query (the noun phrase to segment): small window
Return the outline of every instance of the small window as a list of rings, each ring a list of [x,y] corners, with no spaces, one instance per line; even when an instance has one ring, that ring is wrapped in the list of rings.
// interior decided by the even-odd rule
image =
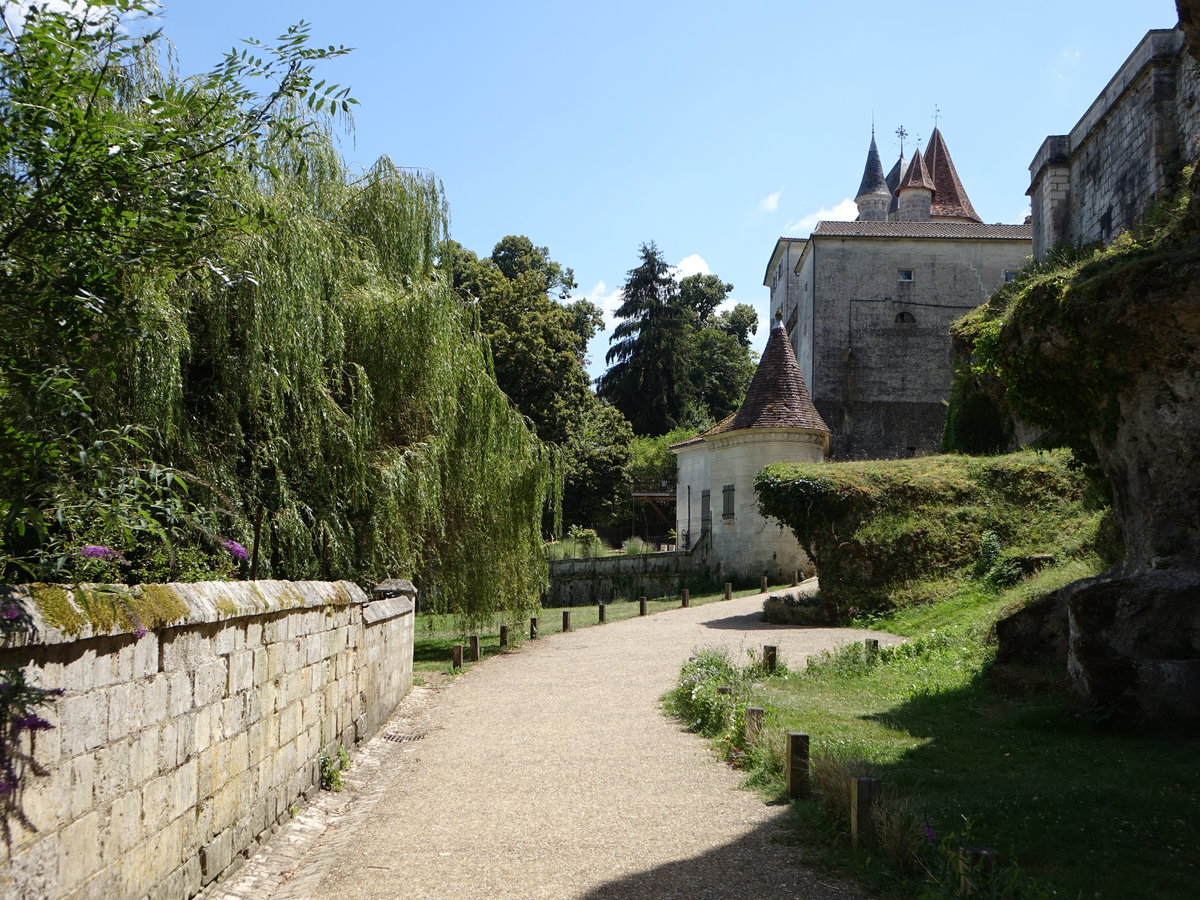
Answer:
[[[898,274],[898,282],[912,282],[914,279],[914,274],[912,269],[908,268],[900,268],[897,270]]]
[[[908,311],[902,311],[896,315],[895,320],[896,324],[902,324],[911,325],[916,323],[915,315]]]
[[[1004,283],[1010,283],[1015,281],[1018,273],[1014,270],[1005,270],[1003,274],[1004,274]]]
[[[723,498],[723,519],[734,519],[734,509],[735,485],[725,485],[722,490]]]

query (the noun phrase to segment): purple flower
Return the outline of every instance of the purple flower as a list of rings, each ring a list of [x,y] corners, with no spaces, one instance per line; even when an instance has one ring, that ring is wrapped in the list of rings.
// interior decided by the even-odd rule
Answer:
[[[0,613],[5,619],[16,619],[20,617],[21,612],[18,608],[6,605]]]
[[[120,554],[108,547],[101,545],[85,545],[79,552],[83,557],[93,559],[113,559],[118,558]]]
[[[937,840],[937,836],[936,832],[928,820],[927,818],[923,823],[923,828],[926,839],[930,844],[936,844]]]
[[[0,795],[7,795],[12,794],[15,788],[15,783],[7,778],[0,778]]]
[[[248,552],[241,544],[231,539],[224,541],[223,546],[235,559],[243,561],[248,560]]]
[[[139,640],[148,634],[148,630],[139,622],[132,631],[134,637]]]

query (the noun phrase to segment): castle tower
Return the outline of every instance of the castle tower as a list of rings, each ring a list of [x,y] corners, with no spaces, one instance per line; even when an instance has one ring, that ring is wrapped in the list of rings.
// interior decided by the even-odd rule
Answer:
[[[887,221],[893,222],[898,221],[898,192],[899,186],[907,169],[908,164],[902,149],[900,155],[886,177],[886,183],[891,195],[888,211]]]
[[[857,221],[887,221],[889,207],[892,201],[892,193],[883,172],[873,130],[863,175],[855,201],[859,212]]]
[[[929,175],[923,155],[918,151],[909,165],[898,189],[898,222],[927,222],[931,220],[932,205],[935,189],[933,180]]]
[[[940,130],[935,126],[924,154],[924,162],[933,183],[934,191],[931,208],[931,215],[934,220],[978,223],[982,221],[975,211],[960,181]]]

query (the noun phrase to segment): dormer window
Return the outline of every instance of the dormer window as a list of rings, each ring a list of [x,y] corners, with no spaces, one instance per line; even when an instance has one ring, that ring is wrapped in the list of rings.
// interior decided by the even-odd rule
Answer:
[[[898,282],[912,282],[914,279],[914,273],[912,268],[900,268],[897,270],[898,274]]]

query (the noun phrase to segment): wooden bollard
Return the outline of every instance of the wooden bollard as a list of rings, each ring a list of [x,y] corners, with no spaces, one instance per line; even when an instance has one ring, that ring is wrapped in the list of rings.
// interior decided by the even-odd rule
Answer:
[[[530,617],[530,640],[536,640],[538,636],[538,617]]]
[[[724,599],[727,601],[732,599],[733,588],[731,583],[727,582],[724,585]]]
[[[763,662],[765,670],[768,674],[772,673],[776,670],[778,662],[777,657],[777,647],[773,645],[764,645],[763,652]]]
[[[799,582],[799,570],[793,570],[791,582],[791,586],[797,586]]]
[[[599,624],[605,624],[607,620],[607,612],[606,614],[607,605],[601,602],[598,606],[598,620]]]
[[[690,592],[688,588],[683,588],[681,596],[682,598],[682,607],[687,609],[690,605]]]
[[[745,710],[744,719],[744,733],[746,744],[753,744],[757,742],[762,732],[765,719],[765,713],[763,708],[757,707],[749,707]]]
[[[858,849],[861,843],[872,843],[876,840],[877,832],[876,811],[882,792],[880,778],[857,776],[851,778],[850,784],[851,840],[853,849]]]
[[[973,896],[986,886],[987,882],[1003,863],[1003,859],[1001,855],[989,849],[976,847],[959,848],[958,864],[959,878],[959,896]]]
[[[729,695],[732,693],[732,689],[728,686],[718,686],[717,691],[718,695]]]
[[[509,625],[500,625],[499,632],[499,644],[500,648],[506,648],[509,644]]]
[[[768,589],[768,583],[767,576],[764,575],[760,577],[760,593],[765,593]]]
[[[878,639],[865,639],[864,642],[865,651],[868,661],[873,661],[878,657],[879,649],[879,643]]]
[[[457,644],[452,646],[452,667],[456,669],[463,667],[463,645]]]
[[[569,610],[563,610],[562,615],[562,631],[567,632],[571,631],[571,615]]]
[[[642,595],[639,599],[639,616],[645,616],[648,614],[648,598]]]
[[[807,797],[809,793],[809,735],[800,733],[788,733],[786,737],[785,760],[786,787],[788,798],[795,799]]]
[[[469,638],[469,661],[476,662],[480,661],[481,657],[480,646],[480,639],[478,635],[471,635]]]

